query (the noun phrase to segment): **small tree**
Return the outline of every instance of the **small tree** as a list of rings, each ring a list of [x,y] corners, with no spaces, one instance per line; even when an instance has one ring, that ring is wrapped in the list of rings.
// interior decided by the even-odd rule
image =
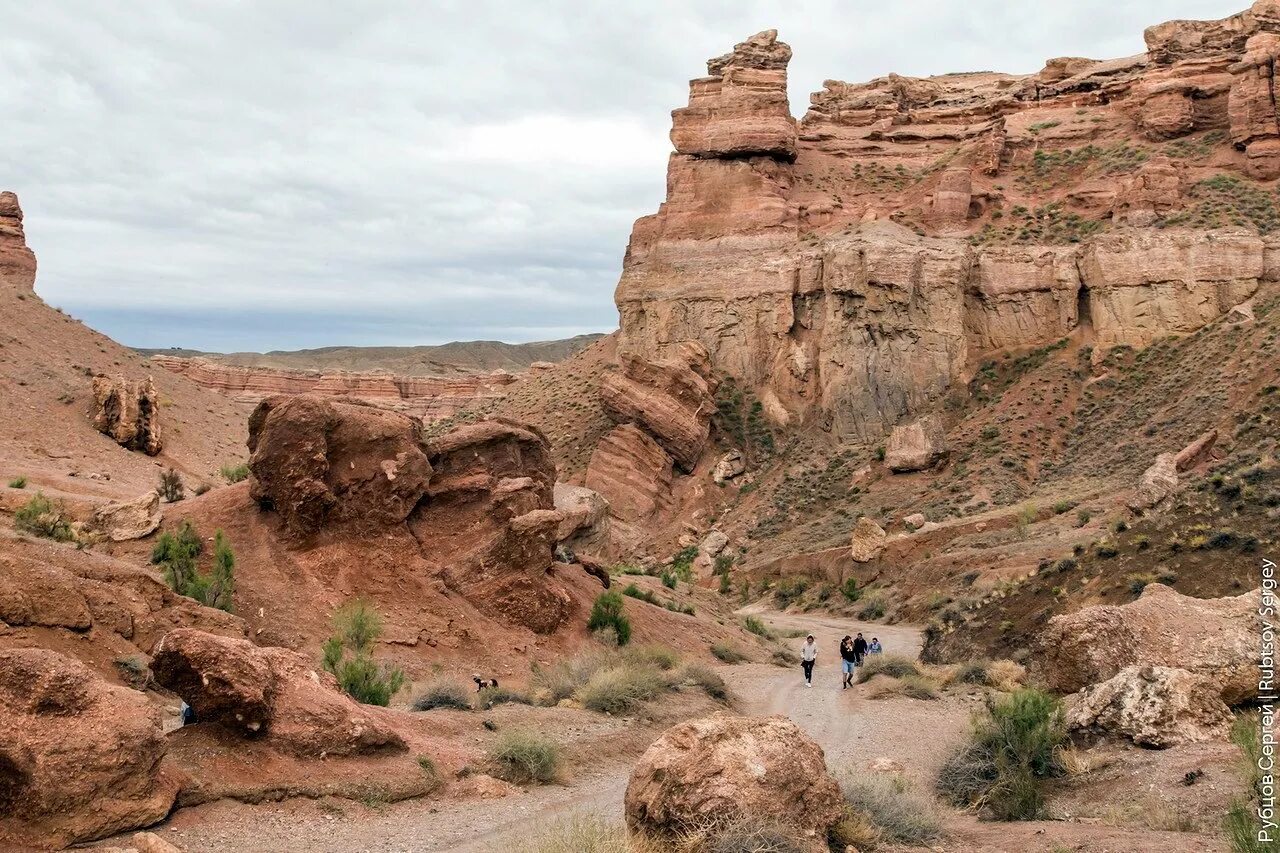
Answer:
[[[153,548],[151,562],[162,567],[166,583],[178,594],[192,598],[207,606],[232,612],[233,604],[235,556],[222,530],[216,532],[214,550],[214,568],[210,575],[201,574],[198,567],[198,558],[203,551],[203,541],[189,520],[183,520],[176,534],[163,532]]]
[[[62,542],[72,541],[75,536],[61,502],[50,501],[42,492],[38,492],[15,512],[14,519],[15,527],[20,531]]]
[[[161,472],[157,489],[163,500],[171,503],[181,501],[185,496],[185,489],[181,477],[172,467]]]
[[[218,530],[215,535],[213,574],[207,591],[206,604],[231,613],[234,588],[234,575],[235,559],[233,551],[222,530]]]
[[[624,600],[622,595],[614,590],[600,594],[594,602],[587,626],[590,631],[612,628],[616,634],[618,645],[623,646],[629,642],[631,635],[631,626],[624,612]]]
[[[358,597],[337,610],[333,620],[336,632],[323,646],[323,668],[335,676],[344,692],[363,704],[387,706],[394,695],[405,684],[403,670],[378,664],[373,659],[373,647],[382,630],[382,620],[372,605]]]

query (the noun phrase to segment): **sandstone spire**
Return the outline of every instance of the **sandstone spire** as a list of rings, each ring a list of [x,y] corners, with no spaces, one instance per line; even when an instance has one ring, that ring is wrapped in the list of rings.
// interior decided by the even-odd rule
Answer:
[[[24,291],[33,291],[36,268],[36,257],[26,244],[23,227],[23,214],[16,195],[10,191],[0,192],[0,283]]]

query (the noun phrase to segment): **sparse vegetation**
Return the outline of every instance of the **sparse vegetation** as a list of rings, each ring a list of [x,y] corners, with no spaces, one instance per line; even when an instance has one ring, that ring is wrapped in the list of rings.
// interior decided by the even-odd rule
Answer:
[[[876,841],[913,845],[923,845],[941,835],[941,822],[936,810],[930,800],[914,792],[906,779],[900,776],[885,777],[861,776],[842,779],[841,786],[846,801],[853,810],[867,816],[878,832]]]
[[[1223,828],[1234,853],[1267,853],[1275,849],[1274,844],[1258,840],[1259,822],[1257,811],[1262,793],[1262,779],[1259,761],[1262,757],[1261,731],[1258,712],[1250,712],[1236,716],[1231,733],[1231,741],[1241,749],[1240,767],[1247,793],[1246,797],[1233,799],[1223,822]]]
[[[238,464],[227,464],[220,467],[220,473],[227,483],[232,484],[245,480],[250,475],[250,469],[247,463],[242,463]]]
[[[166,531],[161,534],[152,549],[151,562],[161,568],[166,582],[174,592],[196,600],[205,605],[231,612],[233,609],[235,558],[231,545],[221,530],[216,531],[214,545],[214,568],[208,576],[199,572],[198,559],[204,548],[203,540],[189,520],[184,520],[179,526],[176,534]]]
[[[157,490],[163,500],[170,503],[181,501],[185,496],[185,488],[180,475],[172,467],[160,472]]]
[[[404,674],[400,669],[380,665],[373,660],[373,647],[382,630],[382,621],[372,604],[357,597],[338,610],[333,619],[336,632],[323,646],[323,668],[336,677],[341,688],[354,699],[365,704],[386,706],[404,684]]]
[[[448,679],[440,679],[429,684],[412,700],[411,709],[420,712],[438,709],[473,710],[469,691],[459,682]]]
[[[20,490],[25,488],[28,482],[26,476],[19,476],[8,481],[8,487],[14,489]]]
[[[904,656],[896,655],[879,654],[868,656],[857,670],[857,679],[859,683],[866,682],[878,674],[900,679],[908,676],[921,677],[923,673],[916,661]]]
[[[502,733],[489,752],[489,757],[494,766],[494,775],[517,784],[545,784],[555,781],[559,774],[561,762],[561,749],[556,743],[534,732],[516,729]]]
[[[713,655],[720,661],[730,664],[736,664],[748,660],[748,657],[735,647],[723,642],[718,642],[711,645],[710,649]]]
[[[587,626],[590,631],[610,630],[615,634],[617,645],[624,646],[631,640],[631,625],[624,612],[623,596],[615,591],[607,591],[599,595],[593,604]]]
[[[60,542],[72,541],[75,537],[64,507],[60,501],[51,501],[38,491],[16,511],[14,517],[15,528],[22,532]]]

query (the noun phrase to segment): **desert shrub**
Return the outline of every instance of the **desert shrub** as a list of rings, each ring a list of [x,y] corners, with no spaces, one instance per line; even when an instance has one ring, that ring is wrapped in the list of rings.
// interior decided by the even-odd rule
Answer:
[[[539,783],[544,784],[555,780],[559,772],[561,757],[560,747],[552,741],[536,733],[522,730],[512,730],[502,734],[489,752],[489,757],[494,765],[496,776],[517,784]]]
[[[887,610],[885,602],[882,596],[875,594],[867,598],[858,612],[858,616],[862,619],[867,620],[877,620],[883,618]]]
[[[598,670],[576,691],[575,696],[584,707],[599,712],[614,714],[626,713],[640,703],[653,698],[671,687],[672,683],[660,669],[648,663],[621,663]]]
[[[951,678],[951,682],[987,686],[993,686],[993,680],[990,670],[991,662],[986,660],[973,660],[959,664]]]
[[[813,847],[792,831],[781,826],[762,821],[743,818],[723,827],[714,828],[706,833],[707,838],[704,842],[692,836],[684,840],[686,849],[695,849],[711,853],[804,853]]]
[[[1077,527],[1082,527],[1089,523],[1092,517],[1091,513],[1087,510],[1079,510],[1077,513]]]
[[[1112,559],[1119,555],[1118,549],[1111,542],[1103,541],[1098,544],[1095,549],[1096,554],[1101,558],[1106,559]]]
[[[210,483],[201,481],[193,489],[194,494],[198,496],[202,495],[210,491],[212,487]]]
[[[382,630],[381,618],[372,605],[357,597],[336,611],[333,621],[336,632],[323,646],[323,667],[336,678],[342,690],[356,700],[365,704],[387,706],[405,682],[402,670],[377,664],[372,657],[374,645]]]
[[[235,556],[222,530],[216,531],[214,549],[214,566],[211,574],[205,575],[198,570],[197,560],[203,549],[203,541],[190,521],[184,520],[179,526],[176,535],[167,531],[161,534],[152,550],[151,562],[161,568],[166,582],[175,593],[194,599],[205,605],[231,612],[233,607]]]
[[[800,659],[798,654],[791,649],[782,645],[778,645],[773,650],[771,654],[771,662],[776,665],[786,667],[793,666],[799,663]]]
[[[930,800],[912,791],[906,780],[901,777],[881,777],[873,776],[842,779],[841,788],[846,801],[853,810],[866,815],[879,832],[880,839],[908,845],[924,845],[941,835],[941,822],[936,810]]]
[[[616,632],[618,646],[624,646],[630,641],[631,633],[631,625],[624,612],[624,605],[623,596],[614,590],[600,594],[594,602],[587,626],[589,630],[594,631],[601,629],[610,628]]]
[[[61,502],[51,501],[38,491],[15,512],[14,521],[16,530],[60,542],[67,542],[75,538],[69,519]]]
[[[1152,583],[1157,582],[1158,578],[1154,575],[1150,573],[1133,573],[1128,576],[1129,588],[1134,595],[1140,595],[1144,590],[1146,586]]]
[[[180,475],[172,468],[168,468],[160,473],[157,489],[163,500],[171,503],[181,501],[185,496],[185,489]]]
[[[663,606],[670,611],[687,615],[695,615],[696,611],[692,605],[678,603],[674,600],[668,600]]]
[[[774,591],[774,597],[777,605],[784,610],[801,597],[808,588],[808,582],[801,578],[780,580]]]
[[[8,482],[8,487],[14,489],[20,490],[25,488],[28,482],[26,476],[18,476]]]
[[[693,576],[692,565],[699,552],[698,546],[687,546],[676,553],[672,559],[671,568],[675,576],[680,580],[690,581]]]
[[[436,709],[473,710],[469,690],[461,683],[453,680],[441,679],[429,684],[415,696],[411,704],[412,710],[421,712]]]
[[[525,842],[517,842],[513,853],[640,853],[644,849],[634,846],[625,826],[620,822],[612,824],[600,816],[595,814],[568,818],[558,821]]]
[[[883,678],[873,683],[869,698],[878,699],[901,695],[917,699],[930,700],[938,698],[939,688],[937,682],[929,677],[921,675],[905,675],[900,678]]]
[[[1258,841],[1259,820],[1256,812],[1262,792],[1262,779],[1259,761],[1262,757],[1260,722],[1258,713],[1252,712],[1237,716],[1231,729],[1231,740],[1241,751],[1240,767],[1247,796],[1234,798],[1223,821],[1223,828],[1234,853],[1264,853],[1275,849],[1273,844]]]
[[[250,469],[247,463],[233,465],[229,464],[221,466],[219,470],[222,477],[230,484],[240,482],[246,479],[250,473]]]
[[[660,576],[660,580],[663,586],[674,591],[678,583],[678,579],[674,573],[665,570]]]
[[[488,687],[479,691],[477,695],[477,705],[482,708],[490,708],[502,704],[534,705],[533,699],[526,693],[499,686],[500,687]]]
[[[849,577],[841,585],[840,589],[842,594],[848,601],[853,602],[857,601],[861,596],[861,591],[855,578]]]
[[[1062,500],[1055,503],[1052,508],[1054,515],[1062,515],[1069,511],[1073,508],[1073,504],[1070,501]]]
[[[716,642],[710,648],[711,652],[716,658],[725,663],[732,664],[736,664],[748,660],[748,657],[735,647],[723,642]]]
[[[660,603],[655,595],[650,590],[642,590],[633,583],[622,590],[622,594],[654,605],[659,605]]]
[[[1057,754],[1067,738],[1060,701],[1046,692],[1026,687],[997,700],[988,700],[987,714],[975,718],[969,742],[943,764],[938,779],[938,790],[952,803],[961,806],[986,805],[999,820],[1028,820],[1038,818],[1043,812],[1042,780],[1062,773]]]
[[[684,668],[683,675],[684,679],[702,689],[707,695],[716,700],[728,704],[731,698],[730,692],[724,679],[710,668],[700,664],[691,664]]]
[[[549,667],[534,665],[530,682],[530,689],[539,703],[553,705],[562,700],[571,697],[599,669],[612,657],[601,653],[588,653],[572,658],[558,661]]]
[[[743,624],[746,630],[756,635],[772,640],[773,634],[764,622],[758,616],[750,615],[744,618]]]
[[[896,678],[901,678],[907,676],[919,676],[923,675],[917,663],[908,657],[897,655],[877,654],[866,657],[862,666],[858,668],[858,682],[864,682],[876,675],[885,675]]]

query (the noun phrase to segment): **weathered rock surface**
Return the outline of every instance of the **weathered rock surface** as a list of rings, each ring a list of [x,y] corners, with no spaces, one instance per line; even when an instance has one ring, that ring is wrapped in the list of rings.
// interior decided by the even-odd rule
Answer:
[[[27,247],[23,226],[23,214],[16,195],[10,191],[0,192],[0,283],[21,292],[33,291],[36,271],[36,259],[34,253]]]
[[[194,710],[198,723],[218,724],[237,736],[269,738],[273,747],[293,755],[312,758],[403,751],[406,747],[404,739],[366,707],[343,694],[330,674],[316,671],[307,657],[286,649],[256,646],[247,641],[217,636],[182,627],[166,634],[153,651],[152,670],[158,683],[180,695]]]
[[[857,562],[868,562],[879,556],[884,550],[887,537],[886,533],[882,527],[869,517],[864,515],[858,518],[851,535],[850,555]]]
[[[598,493],[585,487],[556,482],[553,491],[554,509],[563,516],[557,531],[557,543],[568,543],[572,547],[589,546],[593,542],[607,538],[608,533],[609,503]]]
[[[1207,431],[1176,454],[1175,459],[1175,467],[1177,472],[1183,472],[1194,468],[1206,459],[1212,451],[1218,437],[1218,432],[1215,428]]]
[[[1220,696],[1219,687],[1208,678],[1180,669],[1161,666],[1127,666],[1106,681],[1088,687],[1068,700],[1065,720],[1070,728],[1092,730],[1128,738],[1140,746],[1162,749],[1184,743],[1223,739],[1230,728],[1232,717],[1229,709]]]
[[[720,714],[679,724],[666,731],[639,759],[630,777],[624,805],[627,826],[660,838],[717,822],[751,817],[813,834],[813,851],[825,851],[827,831],[840,818],[844,805],[838,786],[827,771],[822,749],[785,716],[743,717]]]
[[[1176,491],[1178,487],[1177,454],[1165,453],[1159,455],[1154,463],[1141,475],[1137,488],[1128,501],[1129,507],[1135,511],[1144,511],[1156,507]]]
[[[249,418],[249,446],[253,496],[279,513],[291,534],[308,535],[330,524],[370,529],[403,521],[426,493],[432,472],[423,443],[420,424],[409,417],[355,402],[342,402],[318,396],[304,395],[266,399]]]
[[[404,376],[385,371],[324,371],[236,365],[205,359],[158,354],[150,357],[152,363],[241,402],[258,403],[272,396],[305,394],[354,399],[415,417],[427,422],[443,419],[483,402],[501,397],[520,377],[516,374],[501,370],[453,376]]]
[[[1036,661],[1051,689],[1068,694],[1108,680],[1127,667],[1150,665],[1185,669],[1212,682],[1223,702],[1233,706],[1258,695],[1257,645],[1261,623],[1257,612],[1261,596],[1257,590],[1234,597],[1199,599],[1185,596],[1161,583],[1149,584],[1138,599],[1124,606],[1098,605],[1052,618],[1036,639]]]
[[[746,467],[742,452],[737,450],[732,450],[722,456],[717,462],[712,471],[713,481],[718,484],[724,483],[745,473]]]
[[[178,779],[161,768],[165,745],[159,712],[141,693],[106,683],[81,663],[48,649],[0,649],[0,815],[0,845],[24,849],[85,841],[155,823],[167,815],[179,790]]]
[[[592,454],[588,467],[586,485],[606,498],[614,517],[626,522],[640,522],[660,516],[672,509],[671,488],[674,462],[658,443],[634,424],[626,424],[614,428],[601,439]]]
[[[710,433],[711,417],[715,410],[713,395],[715,384],[708,367],[706,350],[700,344],[690,343],[678,349],[678,357],[649,361],[631,353],[620,353],[620,369],[605,374],[600,381],[600,398],[607,414],[617,423],[636,423],[657,440],[683,470],[691,471],[701,455]]]
[[[89,522],[89,529],[113,541],[124,541],[142,538],[158,529],[163,516],[160,506],[160,494],[153,490],[131,501],[111,502],[96,509]]]
[[[127,449],[139,451],[154,456],[163,448],[161,429],[159,397],[151,377],[143,381],[129,381],[122,376],[112,379],[103,375],[94,376],[92,387],[95,402],[94,427]]]
[[[914,472],[930,468],[947,457],[945,429],[940,418],[931,415],[909,424],[896,427],[892,431],[886,444],[885,465],[895,473]]]

